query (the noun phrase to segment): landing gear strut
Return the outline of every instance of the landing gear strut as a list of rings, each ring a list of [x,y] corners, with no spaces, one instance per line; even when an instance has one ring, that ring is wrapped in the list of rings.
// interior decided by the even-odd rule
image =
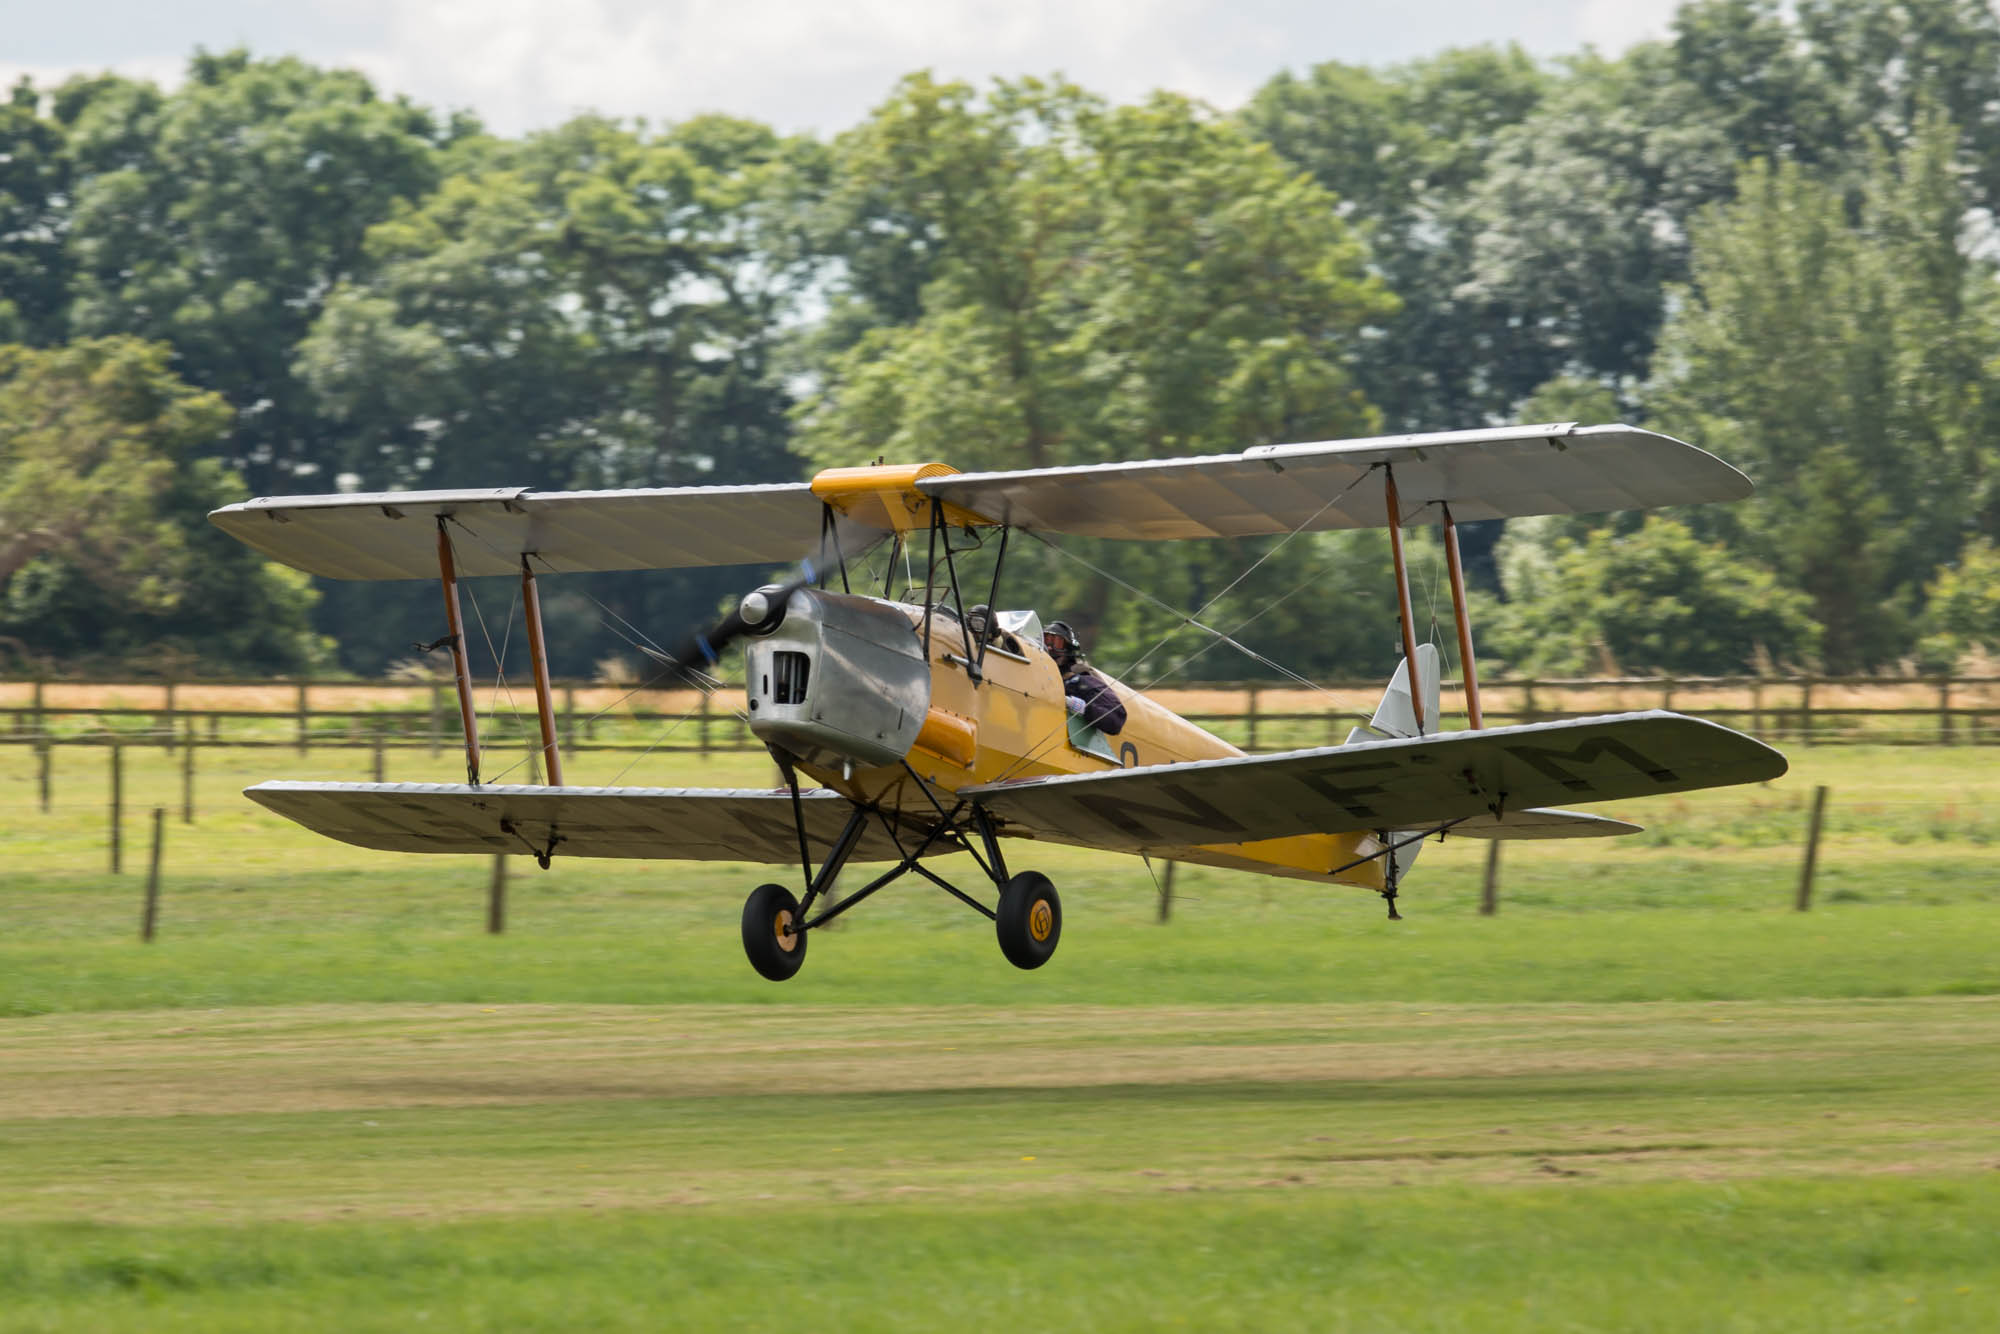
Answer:
[[[905,874],[918,874],[993,921],[1002,954],[1024,971],[1041,967],[1053,954],[1061,937],[1061,901],[1048,877],[1032,870],[1009,876],[990,818],[981,807],[960,802],[947,811],[917,775],[910,773],[931,800],[939,818],[913,847],[905,847],[895,822],[881,812],[856,805],[823,862],[815,871],[810,859],[798,791],[789,765],[780,764],[791,784],[806,890],[802,900],[777,883],[758,886],[745,901],[741,933],[747,958],[760,975],[774,981],[789,980],[802,966],[810,933]],[[870,818],[878,820],[902,857],[897,864],[861,888],[814,913],[815,904],[829,897],[833,881],[858,846]],[[990,909],[922,864],[923,856],[948,849],[968,851],[999,890],[998,909]]]

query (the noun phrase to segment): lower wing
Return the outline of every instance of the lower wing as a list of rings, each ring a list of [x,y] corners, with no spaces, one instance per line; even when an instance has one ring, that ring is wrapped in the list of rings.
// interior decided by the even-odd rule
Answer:
[[[1238,844],[1298,835],[1426,829],[1464,820],[1470,833],[1489,838],[1580,834],[1596,820],[1534,809],[1548,803],[1623,799],[1773,779],[1787,772],[1782,754],[1727,727],[1668,712],[1654,711],[1207,761],[1006,782],[959,789],[985,807],[1006,833],[1128,852],[1161,852],[1198,845]]]
[[[528,853],[594,857],[798,863],[799,841],[788,791],[565,787],[435,784],[268,782],[246,789],[246,795],[269,809],[323,835],[359,846],[390,851]],[[801,794],[800,807],[810,845],[822,852],[840,833],[855,807],[838,793],[813,791]],[[914,849],[929,827],[904,819],[898,829],[892,824],[872,818],[852,857],[859,861],[900,860],[897,838]],[[938,853],[958,850],[959,843],[947,835],[932,845]]]

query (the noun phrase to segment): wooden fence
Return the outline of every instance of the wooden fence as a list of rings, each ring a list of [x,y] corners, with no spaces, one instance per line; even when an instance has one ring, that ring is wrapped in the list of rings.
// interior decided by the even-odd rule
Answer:
[[[435,754],[458,745],[456,708],[448,682],[84,681],[0,679],[0,744],[151,743],[168,749],[209,744],[281,747],[426,748]],[[1669,679],[1499,680],[1481,683],[1488,727],[1658,707],[1708,718],[1778,743],[1992,744],[2000,741],[2000,677],[1932,677],[1898,679],[1813,677]],[[575,681],[556,683],[558,728],[564,745],[574,750],[625,749],[702,754],[756,749],[732,687],[712,695]],[[1343,681],[1305,688],[1239,683],[1152,690],[1152,698],[1251,751],[1337,743],[1374,709],[1382,683]],[[480,690],[482,733],[497,743],[528,739],[536,730],[532,694],[517,688]],[[1464,726],[1458,687],[1443,690],[1444,727]]]

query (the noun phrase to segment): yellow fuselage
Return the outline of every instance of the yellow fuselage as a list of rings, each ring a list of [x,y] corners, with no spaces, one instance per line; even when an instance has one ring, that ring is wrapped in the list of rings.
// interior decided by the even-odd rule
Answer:
[[[1242,750],[1113,680],[1128,713],[1124,728],[1102,740],[1118,758],[1114,761],[1071,745],[1061,672],[1041,645],[1009,636],[987,647],[978,683],[969,672],[967,640],[956,618],[933,612],[930,619],[931,700],[928,722],[907,757],[910,767],[942,792],[998,781],[1241,756]],[[1331,874],[1377,847],[1372,835],[1347,833],[1304,835],[1246,843],[1208,845],[1174,851],[1174,859],[1382,889],[1380,859]],[[855,801],[919,815],[931,806],[900,765],[840,770],[804,764],[804,773]],[[904,607],[921,634],[923,609]]]

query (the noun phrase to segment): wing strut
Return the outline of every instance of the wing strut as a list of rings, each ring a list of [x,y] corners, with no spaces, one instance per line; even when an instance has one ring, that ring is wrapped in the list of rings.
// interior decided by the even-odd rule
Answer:
[[[550,679],[537,585],[527,552],[521,556],[522,595],[538,709],[545,773],[548,786],[563,786],[561,762],[556,734]]]
[[[437,542],[442,591],[446,610],[449,641],[452,649],[457,692],[466,751],[468,784],[475,787],[480,785],[480,756],[476,719],[452,545],[447,528],[448,516],[439,514],[436,521],[438,537]]]
[[[1411,684],[1410,697],[1418,734],[1424,734],[1425,726],[1415,648],[1412,602],[1401,532],[1402,521],[1393,465],[1384,464],[1385,490],[1394,575],[1397,590],[1401,635],[1408,680]]]
[[[1479,730],[1483,725],[1477,672],[1464,585],[1457,530],[1448,504],[1442,504],[1441,509],[1448,570],[1453,601],[1460,657],[1461,671],[1470,729]]]

